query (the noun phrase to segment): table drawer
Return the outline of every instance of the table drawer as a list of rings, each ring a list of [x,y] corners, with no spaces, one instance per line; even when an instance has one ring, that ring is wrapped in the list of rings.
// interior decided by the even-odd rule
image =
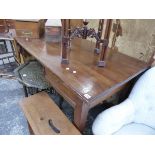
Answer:
[[[78,94],[71,89],[66,85],[65,84],[65,83],[49,70],[50,69],[45,68],[45,76],[46,78],[49,82],[56,90],[59,94],[63,96],[66,101],[68,101],[74,108],[76,105],[77,104],[81,104],[83,101]]]

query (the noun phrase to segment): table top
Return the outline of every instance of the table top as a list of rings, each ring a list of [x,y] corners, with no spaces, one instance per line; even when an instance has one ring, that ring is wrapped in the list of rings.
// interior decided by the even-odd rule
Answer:
[[[108,59],[106,63],[106,68],[97,67],[97,62],[100,56],[94,53],[95,43],[87,40],[77,39],[72,41],[71,46],[70,59],[69,64],[61,64],[61,43],[47,43],[43,40],[39,39],[31,39],[27,41],[23,38],[15,38],[18,43],[29,53],[33,56],[52,72],[55,75],[63,81],[69,88],[82,98],[84,102],[90,102],[94,101],[98,97],[106,95],[110,91],[116,89],[129,81],[144,71],[148,68],[147,64],[134,58],[128,56],[118,52],[114,52]]]

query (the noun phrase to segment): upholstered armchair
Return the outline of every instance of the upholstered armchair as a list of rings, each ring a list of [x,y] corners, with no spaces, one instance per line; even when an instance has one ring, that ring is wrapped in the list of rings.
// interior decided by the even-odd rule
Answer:
[[[104,111],[99,114],[95,120],[93,124],[92,129],[93,133],[97,135],[99,134],[106,135],[112,134],[117,135],[136,135],[134,134],[140,135],[138,134],[145,135],[154,135],[155,133],[155,67],[152,67],[152,68],[146,71],[138,80],[134,86],[128,98],[123,102]]]

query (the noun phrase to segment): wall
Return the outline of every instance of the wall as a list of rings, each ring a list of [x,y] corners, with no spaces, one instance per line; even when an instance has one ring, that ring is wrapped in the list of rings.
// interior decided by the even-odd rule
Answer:
[[[123,33],[122,37],[118,37],[118,39],[116,43],[116,45],[120,51],[134,57],[144,60],[148,60],[150,56],[150,55],[154,49],[155,43],[155,20],[147,20],[149,19],[142,20],[144,19],[140,20],[136,19],[137,20],[130,20],[124,19],[126,20],[121,20],[121,22]],[[141,54],[142,53],[144,54]],[[142,56],[143,55],[145,56]]]
[[[116,46],[118,49],[118,51],[124,53],[128,55],[145,61],[149,60],[150,56],[152,52],[155,48],[155,20],[151,19],[123,19],[121,20],[122,32],[122,36],[117,37]],[[89,27],[92,27],[97,28],[98,22],[99,21],[95,19],[91,19],[93,20],[90,20]],[[111,46],[111,42],[113,34],[111,31],[110,42],[109,46]],[[112,21],[115,22],[115,20]]]

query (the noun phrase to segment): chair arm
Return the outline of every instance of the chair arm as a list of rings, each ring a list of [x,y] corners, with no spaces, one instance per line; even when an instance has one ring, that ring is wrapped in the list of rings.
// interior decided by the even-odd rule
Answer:
[[[126,100],[118,105],[112,107],[104,111],[98,115],[93,124],[92,129],[93,133],[97,135],[112,134],[118,130],[124,125],[132,122],[134,118],[134,108],[133,104],[130,99],[126,99]]]

